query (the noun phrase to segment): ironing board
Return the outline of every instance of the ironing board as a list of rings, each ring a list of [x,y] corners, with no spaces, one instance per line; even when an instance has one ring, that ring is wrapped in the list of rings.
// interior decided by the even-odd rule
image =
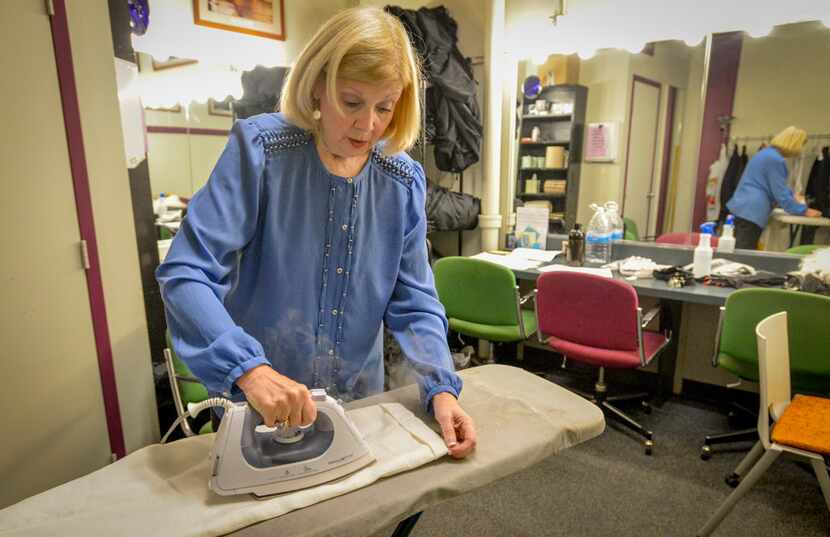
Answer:
[[[595,405],[563,388],[518,368],[500,365],[488,365],[464,370],[459,373],[464,382],[461,403],[477,424],[478,445],[473,455],[460,461],[445,457],[417,469],[381,480],[365,488],[229,533],[234,537],[271,537],[275,535],[290,535],[296,537],[365,537],[405,519],[399,528],[398,536],[407,534],[417,520],[417,514],[430,507],[527,468],[562,450],[598,436],[605,428],[604,416]],[[350,403],[346,408],[357,408],[379,403],[398,402],[421,417],[438,432],[437,422],[423,413],[416,386],[412,385]]]

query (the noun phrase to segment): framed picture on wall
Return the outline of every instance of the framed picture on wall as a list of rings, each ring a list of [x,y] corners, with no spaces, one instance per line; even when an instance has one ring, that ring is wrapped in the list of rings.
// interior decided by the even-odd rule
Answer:
[[[212,98],[208,100],[208,112],[210,115],[231,117],[233,116],[233,97],[229,97],[224,100],[218,101]]]
[[[284,0],[193,0],[194,23],[198,25],[279,40],[285,40],[284,7]]]

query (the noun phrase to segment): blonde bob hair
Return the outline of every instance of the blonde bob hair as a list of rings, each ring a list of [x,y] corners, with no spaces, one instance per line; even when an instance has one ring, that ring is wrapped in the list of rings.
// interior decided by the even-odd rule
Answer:
[[[421,109],[418,91],[420,78],[418,64],[406,31],[398,19],[378,8],[370,7],[360,7],[343,10],[327,21],[304,48],[289,73],[281,94],[280,109],[287,119],[300,128],[318,133],[318,122],[311,116],[316,108],[313,92],[318,80],[325,80],[326,91],[338,111],[343,112],[336,97],[336,79],[343,78],[371,84],[394,82],[402,84],[402,92],[393,112],[393,117],[382,138],[386,141],[384,152],[389,155],[409,149],[419,137]]]
[[[780,132],[771,140],[770,145],[778,149],[783,157],[794,157],[800,155],[803,147],[807,139],[807,135],[805,131],[794,126],[790,126]]]

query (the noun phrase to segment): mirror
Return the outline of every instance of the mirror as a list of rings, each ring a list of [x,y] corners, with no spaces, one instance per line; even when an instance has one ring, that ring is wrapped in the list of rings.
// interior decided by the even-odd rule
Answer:
[[[775,26],[767,37],[752,37],[746,33],[714,34],[711,56],[707,63],[706,40],[693,47],[681,41],[655,41],[636,53],[620,49],[602,49],[586,60],[574,55],[551,55],[542,63],[520,62],[517,83],[521,108],[514,141],[515,179],[512,185],[517,204],[542,202],[585,226],[593,214],[589,205],[617,201],[630,228],[639,230],[639,240],[653,240],[672,232],[691,233],[699,220],[716,220],[720,209],[719,188],[724,176],[709,178],[710,167],[719,157],[719,145],[722,141],[727,162],[735,152],[749,160],[772,136],[791,124],[805,130],[809,137],[801,157],[788,159],[789,184],[796,193],[805,194],[810,205],[830,215],[830,193],[826,192],[828,180],[815,182],[809,190],[810,173],[830,148],[830,113],[826,113],[826,90],[830,85],[826,61],[830,54],[830,29],[816,20]],[[571,139],[570,164],[562,177],[547,177],[549,169],[523,171],[522,157],[534,152],[524,143],[533,141],[533,127],[543,119],[533,117],[532,103],[551,90],[545,85],[536,91],[535,81],[552,79],[563,88],[578,86],[586,88],[587,96],[582,128],[577,140]],[[759,245],[768,250],[783,250],[790,246],[789,224],[776,224],[774,214]],[[549,200],[540,200],[546,179],[566,179],[564,201],[559,202],[552,191]],[[732,102],[731,115],[709,120],[705,106],[713,98]],[[830,227],[818,227],[795,239],[793,246],[801,242],[830,243]],[[720,54],[734,54],[731,75],[720,71],[724,59]],[[717,85],[730,76],[734,83],[726,89]],[[730,39],[729,47],[719,44]],[[714,140],[715,151],[708,150]]]

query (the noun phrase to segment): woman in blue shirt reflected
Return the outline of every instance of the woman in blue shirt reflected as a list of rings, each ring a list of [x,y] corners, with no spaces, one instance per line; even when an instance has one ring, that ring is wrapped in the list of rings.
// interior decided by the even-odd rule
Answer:
[[[727,204],[729,211],[735,218],[736,248],[756,249],[758,240],[766,225],[774,203],[790,214],[812,217],[821,216],[820,212],[806,206],[803,197],[795,195],[788,185],[788,171],[785,159],[800,155],[807,138],[805,131],[792,126],[785,129],[773,138],[769,147],[761,150],[750,160],[734,194]]]
[[[331,395],[345,399],[364,397],[383,390],[383,324],[395,335],[419,384],[424,407],[435,415],[452,457],[466,457],[476,445],[474,422],[456,402],[463,384],[455,372],[446,338],[448,322],[436,293],[426,251],[425,178],[422,167],[403,152],[416,141],[420,127],[419,76],[416,60],[405,30],[397,19],[376,8],[345,9],[323,25],[299,56],[283,87],[280,113],[265,114],[236,122],[226,147],[204,188],[193,197],[186,217],[163,264],[157,270],[175,350],[212,393],[250,402],[269,424],[307,425],[317,417],[308,387],[326,388]]]

